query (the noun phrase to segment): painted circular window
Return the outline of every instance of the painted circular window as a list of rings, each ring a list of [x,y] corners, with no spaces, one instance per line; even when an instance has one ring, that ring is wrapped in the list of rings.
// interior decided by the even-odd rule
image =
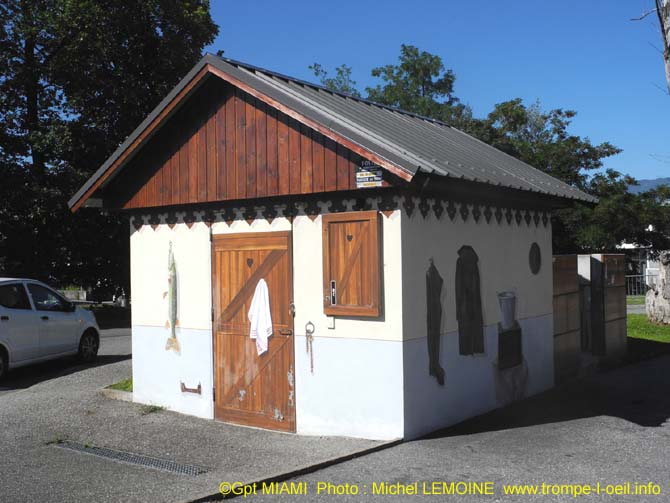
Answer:
[[[540,270],[541,266],[541,253],[539,245],[535,242],[530,246],[529,257],[529,261],[530,269],[533,274],[537,274]]]

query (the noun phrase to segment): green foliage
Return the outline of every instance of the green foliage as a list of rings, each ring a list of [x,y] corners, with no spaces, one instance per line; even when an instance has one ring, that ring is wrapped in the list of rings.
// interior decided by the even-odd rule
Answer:
[[[133,382],[132,377],[131,377],[118,382],[107,387],[110,389],[118,390],[122,391],[131,392],[133,391]]]
[[[381,79],[383,83],[366,89],[369,100],[456,125],[466,122],[471,116],[471,110],[461,103],[454,93],[455,76],[452,70],[446,69],[440,57],[421,50],[414,46],[402,44],[398,65],[387,65],[371,69],[372,76]]]
[[[147,415],[165,410],[165,407],[154,405],[142,405],[140,408],[140,414],[144,416],[145,415]]]
[[[657,325],[650,322],[645,314],[629,314],[627,318],[627,334],[629,338],[642,339],[664,343],[670,343],[670,326],[666,325]]]
[[[356,82],[352,78],[352,68],[344,64],[335,68],[336,73],[336,77],[328,77],[328,73],[318,62],[308,67],[320,81],[323,86],[331,90],[351,95],[352,96],[360,98],[361,94],[356,87]]]
[[[583,190],[587,188],[587,182],[591,171],[602,167],[602,159],[617,154],[621,150],[606,142],[598,145],[593,145],[589,139],[570,134],[568,129],[577,112],[570,110],[556,109],[544,112],[538,102],[527,107],[519,98],[495,105],[494,109],[484,120],[473,120],[467,127],[468,132],[501,150],[555,177]]]
[[[101,288],[128,287],[128,224],[122,217],[85,209],[73,215],[67,207],[67,201],[91,174],[199,58],[203,47],[212,41],[218,29],[209,16],[209,3],[205,0],[159,0],[103,2],[87,0],[8,0],[0,4],[0,172],[4,179],[0,187],[0,275],[27,276],[61,284],[72,283]]]
[[[607,142],[595,144],[588,138],[572,134],[569,129],[577,112],[566,109],[543,110],[538,102],[527,105],[519,98],[500,103],[484,118],[473,118],[470,108],[462,104],[454,92],[455,74],[451,69],[446,69],[441,58],[410,45],[401,45],[399,63],[373,68],[372,76],[382,80],[377,86],[367,88],[368,99],[448,123],[517,158],[565,182],[599,198],[599,202],[595,206],[576,203],[569,208],[556,211],[552,220],[555,253],[614,251],[621,242],[633,243],[657,250],[670,248],[670,205],[670,191],[666,186],[638,194],[630,194],[628,188],[636,183],[632,177],[610,170],[602,171],[604,159],[619,153],[620,149]],[[321,66],[315,63],[312,68],[317,76],[323,77]],[[352,68],[343,65],[348,76]]]
[[[645,296],[641,295],[628,295],[630,296],[626,296],[626,304],[629,305],[644,305],[645,303]]]

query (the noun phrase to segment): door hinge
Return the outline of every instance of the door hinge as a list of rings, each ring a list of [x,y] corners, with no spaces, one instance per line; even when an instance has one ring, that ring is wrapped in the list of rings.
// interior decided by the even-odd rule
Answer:
[[[216,401],[215,388],[214,386],[212,389],[213,402],[215,402]]]
[[[214,322],[215,316],[215,312],[213,307],[211,310],[211,321]]]

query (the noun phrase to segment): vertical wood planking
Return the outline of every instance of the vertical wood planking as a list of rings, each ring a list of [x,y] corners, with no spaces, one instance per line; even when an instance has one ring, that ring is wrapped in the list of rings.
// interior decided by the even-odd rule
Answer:
[[[217,159],[218,155],[217,128],[217,106],[212,106],[209,110],[209,115],[206,126],[206,150],[207,166],[206,170],[207,174],[206,179],[206,200],[211,201],[216,200],[218,185],[217,178],[218,164]]]
[[[288,117],[283,114],[278,114],[278,130],[278,194],[290,194],[289,157],[289,134]]]
[[[269,107],[266,107],[268,113],[267,118],[266,135],[267,133],[267,196],[278,195],[278,157],[277,134],[277,112],[273,109]]]
[[[289,193],[294,194],[299,194],[301,190],[301,167],[300,163],[301,145],[300,124],[295,120],[289,117]]]
[[[324,147],[324,181],[325,183],[324,190],[328,192],[337,190],[337,164],[336,143],[332,140],[328,138],[325,138]]]
[[[300,193],[311,193],[312,191],[313,168],[312,163],[312,148],[311,131],[306,125],[300,125],[300,132],[301,147],[300,154]]]
[[[227,95],[217,108],[215,114],[215,140],[216,162],[215,166],[217,185],[214,191],[215,195],[214,200],[224,199],[226,192],[226,184],[228,172],[228,167],[226,164],[226,155],[227,151],[226,138],[226,118],[225,114],[226,106],[226,101]]]
[[[215,85],[210,82],[203,92],[210,94],[197,95],[175,115],[172,122],[159,131],[131,162],[135,166],[122,172],[120,185],[125,190],[120,195],[122,207],[147,207],[295,194],[330,192],[355,189],[355,166],[359,157],[344,147],[251,96],[226,84]]]
[[[338,144],[337,145],[336,151],[337,153],[337,190],[346,190],[349,186],[349,176],[348,169],[349,165],[348,152],[345,148]]]
[[[256,170],[257,175],[256,182],[256,197],[265,197],[267,194],[267,174],[268,170],[267,163],[267,114],[267,106],[258,100],[256,110],[256,157],[257,155]]]
[[[198,179],[198,201],[201,202],[207,201],[207,185],[208,181],[207,164],[207,150],[206,146],[207,140],[207,121],[202,126],[198,128],[196,135],[197,153],[198,158],[196,168]],[[203,116],[200,112],[197,116]]]
[[[255,115],[256,102],[255,98],[247,95],[245,98],[245,111],[247,124],[246,129],[246,198],[252,198],[257,196],[257,167],[256,134],[256,113]]]
[[[312,186],[313,192],[323,192],[324,188],[324,152],[323,143],[324,137],[320,134],[313,131],[312,134],[312,155],[313,173]]]
[[[237,151],[236,160],[236,192],[232,194],[232,198],[246,198],[246,188],[247,184],[246,173],[247,162],[246,161],[246,109],[244,97],[244,93],[236,89],[235,96],[236,141],[235,146]]]
[[[226,169],[226,191],[222,196],[227,199],[233,199],[237,193],[236,176],[237,169],[236,167],[237,159],[235,150],[236,142],[236,134],[237,130],[236,126],[235,105],[236,100],[234,90],[229,94],[225,104],[225,116],[226,130],[225,128],[226,142],[225,163]]]
[[[188,140],[184,138],[184,142],[179,152],[179,203],[187,203],[189,200],[189,183],[188,144]]]

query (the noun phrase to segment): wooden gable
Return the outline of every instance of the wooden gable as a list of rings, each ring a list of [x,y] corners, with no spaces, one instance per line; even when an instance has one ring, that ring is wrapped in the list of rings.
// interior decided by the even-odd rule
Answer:
[[[117,208],[128,209],[301,194],[305,194],[356,189],[355,167],[364,159],[357,154],[230,84],[211,76],[142,148],[104,192],[105,205]]]

